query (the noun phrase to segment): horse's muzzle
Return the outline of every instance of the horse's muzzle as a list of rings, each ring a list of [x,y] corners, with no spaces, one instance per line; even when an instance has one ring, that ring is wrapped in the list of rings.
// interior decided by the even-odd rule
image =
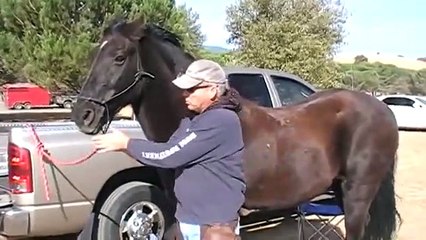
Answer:
[[[106,118],[103,116],[105,112],[105,106],[97,104],[97,103],[85,100],[81,100],[79,99],[74,106],[71,115],[71,119],[79,128],[81,132],[92,135],[98,133],[106,123],[105,122]]]

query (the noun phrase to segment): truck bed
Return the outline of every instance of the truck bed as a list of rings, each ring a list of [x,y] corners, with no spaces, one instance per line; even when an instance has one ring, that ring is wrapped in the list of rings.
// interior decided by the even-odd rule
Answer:
[[[142,165],[124,153],[116,152],[96,154],[87,161],[78,165],[66,166],[59,166],[51,165],[47,160],[45,164],[46,174],[51,199],[46,198],[45,184],[43,183],[42,168],[42,161],[37,153],[31,129],[25,124],[33,124],[38,136],[48,152],[60,162],[69,162],[84,157],[94,149],[91,140],[92,136],[83,134],[73,122],[69,121],[61,122],[35,122],[1,123],[0,128],[3,153],[7,150],[6,143],[10,141],[21,148],[29,149],[31,156],[34,192],[19,194],[12,194],[13,204],[5,210],[3,204],[10,202],[8,195],[0,194],[0,211],[18,212],[19,216],[28,216],[21,220],[26,223],[28,231],[15,230],[9,233],[3,228],[3,234],[15,236],[53,236],[74,233],[80,230],[90,211],[97,194],[110,176],[126,168],[141,166]],[[145,138],[138,122],[133,120],[114,120],[109,127],[118,129],[132,137]],[[7,186],[7,170],[4,178]]]
[[[60,121],[55,123],[26,121],[22,122],[15,120],[17,122],[0,122],[0,207],[11,204],[11,198],[8,192],[9,188],[8,175],[8,168],[7,149],[9,133],[12,128],[17,128],[24,127],[28,124],[32,124],[32,125],[41,127],[42,126],[62,126],[69,125],[69,123]]]

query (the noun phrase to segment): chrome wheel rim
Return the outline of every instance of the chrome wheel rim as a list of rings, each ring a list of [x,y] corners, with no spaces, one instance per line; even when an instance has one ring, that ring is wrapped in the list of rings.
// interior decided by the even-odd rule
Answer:
[[[159,207],[151,202],[142,201],[134,204],[128,208],[122,216],[120,222],[120,240],[141,240],[162,239],[165,229],[165,219],[163,214]]]

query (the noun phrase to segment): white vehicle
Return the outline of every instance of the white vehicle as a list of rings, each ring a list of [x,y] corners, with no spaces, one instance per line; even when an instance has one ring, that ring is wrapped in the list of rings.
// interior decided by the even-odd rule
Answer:
[[[398,125],[401,129],[426,129],[426,96],[419,96],[398,94],[389,95],[379,96],[377,98],[387,104],[388,106],[393,112],[397,121]]]

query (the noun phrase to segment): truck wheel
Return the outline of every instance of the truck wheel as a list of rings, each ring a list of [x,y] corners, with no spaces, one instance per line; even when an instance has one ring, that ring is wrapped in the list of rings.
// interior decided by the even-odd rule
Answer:
[[[24,108],[23,104],[21,103],[17,103],[14,105],[14,109],[15,109],[19,110]]]
[[[24,109],[31,109],[31,104],[27,102],[25,104],[24,102],[24,106],[23,104]]]
[[[166,232],[170,230],[174,220],[172,209],[163,192],[155,186],[140,182],[129,182],[116,189],[106,200],[102,206],[98,217],[97,229],[95,234],[98,240],[139,239],[148,239],[151,234],[155,235],[158,239],[162,239]]]
[[[71,109],[72,107],[72,103],[70,101],[66,101],[63,103],[63,107],[67,109]]]

